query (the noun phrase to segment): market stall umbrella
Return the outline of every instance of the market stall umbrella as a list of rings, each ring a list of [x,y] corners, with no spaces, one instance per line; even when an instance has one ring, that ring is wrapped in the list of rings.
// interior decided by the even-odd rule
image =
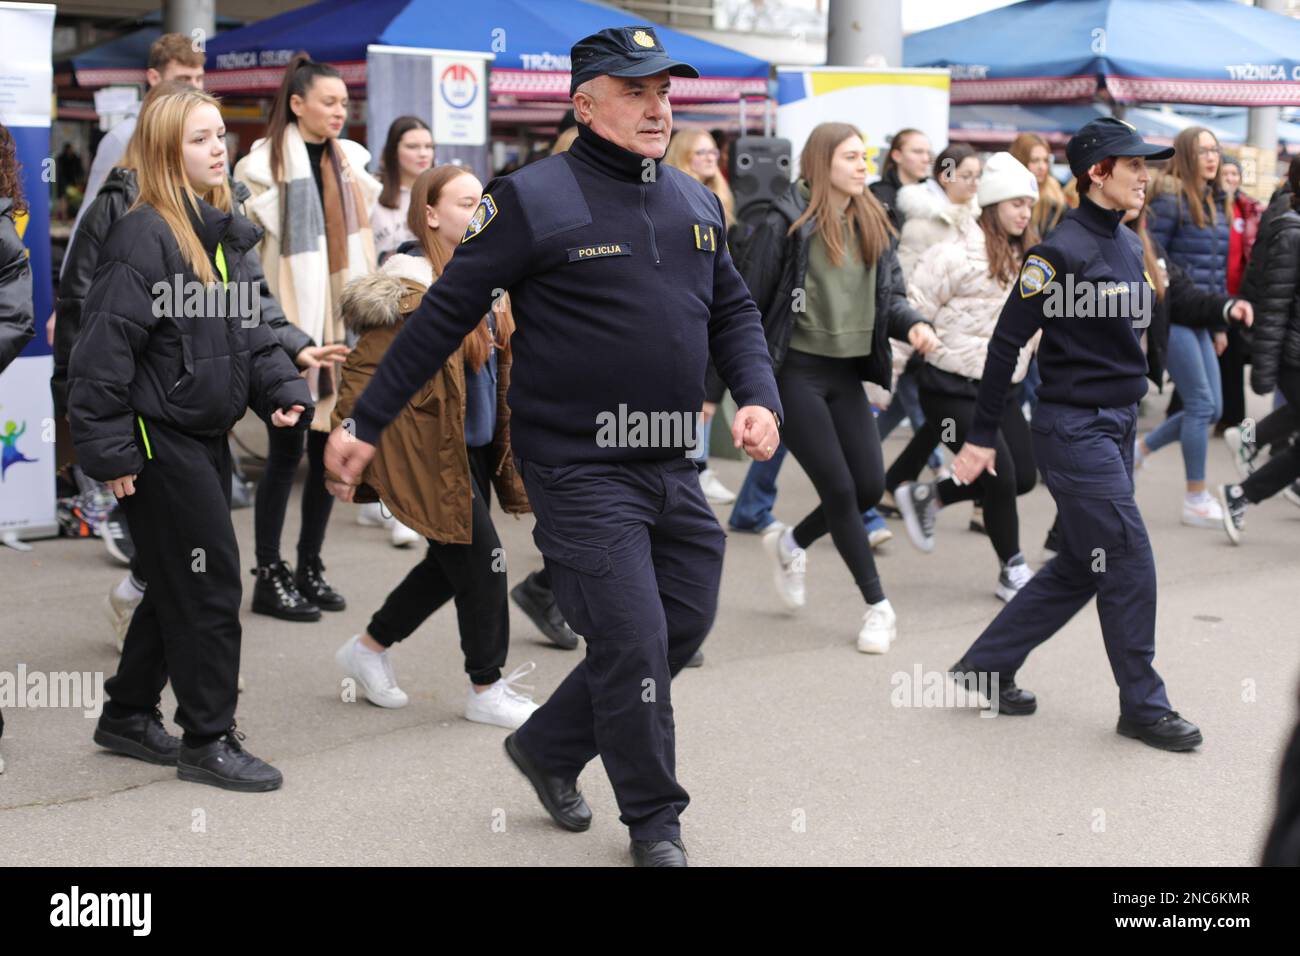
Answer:
[[[161,14],[156,12],[140,17],[139,28],[81,51],[56,62],[54,71],[59,83],[74,79],[77,86],[84,88],[95,88],[110,85],[145,85],[149,46],[163,34]],[[239,26],[241,21],[228,17],[217,17],[217,28],[227,30]]]
[[[644,23],[644,18],[584,0],[475,0],[471,3],[443,0],[326,0],[221,35],[208,44],[207,88],[214,92],[264,92],[277,88],[290,55],[301,49],[338,67],[349,85],[364,86],[368,44],[488,52],[494,53],[489,91],[494,95],[508,94],[518,99],[562,101],[568,98],[569,51],[574,41],[605,27]],[[700,79],[673,78],[674,100],[702,102],[735,100],[742,94],[766,95],[769,64],[743,53],[656,25],[653,29],[672,56],[698,67]]]
[[[904,38],[904,62],[907,67],[948,67],[952,70],[952,103],[1068,102],[1091,100],[1103,86],[1115,103],[1155,102],[1261,106],[1300,105],[1300,20],[1227,0],[1028,0]]]

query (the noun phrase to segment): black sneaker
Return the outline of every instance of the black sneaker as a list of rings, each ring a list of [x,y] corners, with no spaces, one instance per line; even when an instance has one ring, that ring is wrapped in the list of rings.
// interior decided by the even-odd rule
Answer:
[[[1117,733],[1123,736],[1139,740],[1158,749],[1180,752],[1193,749],[1203,744],[1203,737],[1198,727],[1180,716],[1176,711],[1171,711],[1150,725],[1138,724],[1122,716],[1118,720]]]
[[[324,566],[319,556],[300,563],[295,579],[296,586],[303,596],[323,611],[338,612],[345,610],[347,605],[343,596],[333,588],[323,576]]]
[[[93,736],[94,742],[105,749],[151,763],[166,766],[176,766],[182,740],[168,733],[163,724],[162,713],[157,707],[150,712],[142,711],[120,719],[111,718],[106,714],[100,714]]]
[[[1256,461],[1259,451],[1257,444],[1253,439],[1253,429],[1248,431],[1238,426],[1234,426],[1223,430],[1222,437],[1232,456],[1234,466],[1242,479],[1248,478],[1257,468]]]
[[[974,533],[987,535],[986,527],[983,518],[983,509],[982,504],[976,503],[973,508],[971,517],[968,526],[968,530]]]
[[[260,566],[252,571],[256,578],[251,608],[253,612],[291,621],[312,622],[320,620],[322,610],[299,591],[294,581],[293,572],[285,562],[281,561],[272,565]]]
[[[536,582],[537,573],[533,572],[511,590],[510,595],[514,602],[552,644],[564,649],[575,649],[580,638],[569,626],[558,608],[552,592]]]
[[[110,555],[116,560],[124,565],[129,566],[136,553],[123,510],[119,503],[112,509],[100,525],[98,531]]]
[[[915,546],[922,551],[928,553],[933,551],[935,542],[934,533],[938,504],[935,483],[905,482],[895,490],[895,499],[902,514],[909,537]]]
[[[229,731],[215,742],[196,748],[182,747],[177,761],[178,779],[210,785],[224,789],[245,792],[262,792],[278,789],[283,783],[282,774],[277,769],[244,750],[241,743],[246,736],[232,725]]]
[[[1245,512],[1249,503],[1239,483],[1232,485],[1222,485],[1219,490],[1219,497],[1222,508],[1224,528],[1229,538],[1234,545],[1240,544],[1242,532],[1244,528]]]

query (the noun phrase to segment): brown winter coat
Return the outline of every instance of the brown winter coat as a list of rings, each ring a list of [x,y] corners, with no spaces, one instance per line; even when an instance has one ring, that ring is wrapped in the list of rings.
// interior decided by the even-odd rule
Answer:
[[[381,436],[376,456],[366,470],[356,501],[381,500],[399,521],[429,539],[448,544],[471,543],[473,488],[464,436],[466,393],[463,349],[459,349],[448,358],[440,373],[423,386]],[[348,329],[361,336],[343,367],[341,384],[332,422],[336,427],[346,419],[403,326],[405,317],[417,307],[433,277],[428,261],[420,256],[394,255],[386,261],[380,272],[350,281],[341,298],[342,315]],[[531,510],[510,449],[507,396],[512,356],[508,348],[498,353],[498,412],[493,444],[493,484],[504,511],[518,516]]]

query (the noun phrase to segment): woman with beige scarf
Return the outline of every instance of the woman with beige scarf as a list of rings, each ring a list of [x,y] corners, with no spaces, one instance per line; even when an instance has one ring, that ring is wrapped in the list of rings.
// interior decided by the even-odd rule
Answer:
[[[342,288],[349,280],[375,270],[376,260],[368,213],[382,187],[364,170],[371,157],[364,147],[339,137],[347,116],[348,91],[338,71],[300,52],[290,60],[270,115],[267,134],[236,167],[234,176],[252,191],[245,212],[266,232],[259,248],[267,282],[289,319],[321,345],[343,343],[345,336],[338,303]],[[329,363],[308,371],[317,413],[305,443],[309,468],[303,495],[296,573],[281,557],[279,544],[290,493],[304,444],[302,434],[270,434],[267,468],[258,485],[255,504],[256,579],[252,611],[292,621],[317,621],[323,611],[343,611],[346,600],[325,581],[320,553],[333,500],[324,487],[323,453],[337,388],[337,370]]]

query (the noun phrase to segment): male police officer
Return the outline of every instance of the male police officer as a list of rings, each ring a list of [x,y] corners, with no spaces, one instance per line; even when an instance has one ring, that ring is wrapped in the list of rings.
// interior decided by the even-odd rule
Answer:
[[[993,465],[995,437],[1019,349],[1041,328],[1043,332],[1038,354],[1042,383],[1031,427],[1035,456],[1057,506],[1061,549],[1001,612],[952,669],[959,679],[990,672],[1000,675],[999,706],[1003,713],[1030,714],[1037,708],[1034,695],[1016,686],[1014,676],[1032,649],[1063,627],[1095,594],[1108,659],[1120,691],[1118,732],[1164,750],[1187,751],[1202,743],[1201,731],[1171,708],[1162,679],[1154,669],[1156,580],[1152,549],[1134,495],[1132,476],[1138,400],[1147,392],[1147,362],[1139,341],[1149,324],[1153,299],[1139,238],[1122,224],[1126,211],[1142,209],[1149,178],[1145,159],[1167,159],[1174,151],[1145,143],[1131,125],[1109,117],[1088,122],[1067,144],[1067,159],[1079,182],[1080,202],[1045,241],[1029,251],[990,341],[970,438],[953,463],[955,478],[969,483]],[[1060,289],[1071,287],[1086,296],[1126,295],[1125,309],[1073,310],[1071,300],[1061,306]]]
[[[517,324],[511,403],[512,442],[536,518],[534,538],[549,565],[559,609],[588,643],[586,657],[524,726],[506,740],[506,750],[558,824],[574,832],[589,828],[591,814],[575,783],[583,767],[599,754],[610,777],[638,865],[686,865],[678,818],[689,798],[676,781],[670,680],[702,644],[715,615],[725,538],[701,492],[693,462],[687,458],[710,355],[740,405],[732,437],[753,458],[766,461],[778,445],[779,398],[757,310],[726,251],[723,208],[709,189],[661,162],[671,133],[670,76],[699,76],[692,66],[670,59],[649,27],[604,29],[573,46],[571,92],[580,133],[571,150],[490,182],[456,254],[409,320],[355,409],[352,432],[336,430],[325,456],[333,491],[346,499],[371,458],[380,432],[417,388],[433,375],[502,291],[509,291]]]

